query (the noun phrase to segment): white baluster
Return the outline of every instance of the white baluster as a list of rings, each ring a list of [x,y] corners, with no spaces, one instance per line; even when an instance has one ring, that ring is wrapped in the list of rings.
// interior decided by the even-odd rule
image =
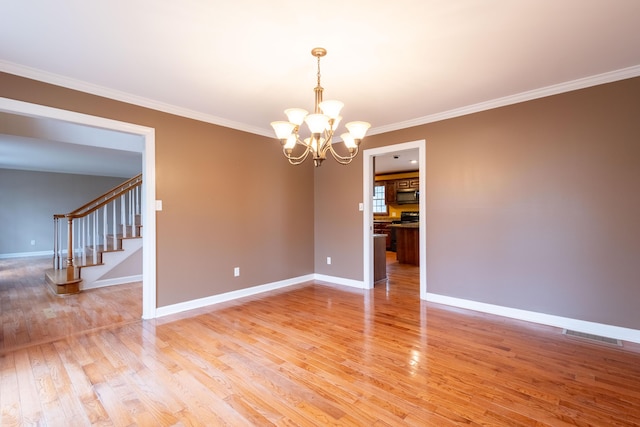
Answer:
[[[126,226],[126,201],[124,193],[120,198],[121,202],[121,214],[122,232],[122,236],[123,238],[127,237]]]
[[[104,205],[102,211],[103,209],[103,220],[102,233],[103,237],[102,239],[103,251],[107,251],[107,245],[108,223],[107,219],[108,215],[108,205]]]
[[[113,201],[113,216],[112,229],[113,235],[112,233],[113,246],[114,250],[116,248],[117,236],[116,237],[117,232],[116,228],[117,228],[116,203],[117,205],[116,200],[115,198]]]
[[[131,222],[131,235],[132,237],[136,237],[136,218],[135,201],[133,197],[133,193],[135,189],[133,189],[129,191],[129,211]]]
[[[86,232],[87,234],[86,225],[86,217],[82,217],[80,221],[80,230],[81,238],[79,244],[80,242],[80,248],[79,248],[82,261],[82,265],[86,265]]]
[[[98,222],[99,210],[95,210],[93,214],[93,230],[92,237],[93,259],[93,264],[97,264],[97,258],[98,236]]]

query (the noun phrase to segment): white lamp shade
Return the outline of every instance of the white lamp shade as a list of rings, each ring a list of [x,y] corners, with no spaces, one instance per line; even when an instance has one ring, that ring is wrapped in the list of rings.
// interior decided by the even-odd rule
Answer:
[[[292,134],[295,124],[289,122],[281,121],[275,121],[271,123],[271,127],[272,126],[275,132],[278,139],[285,139]]]
[[[340,136],[347,148],[356,148],[357,146],[352,135],[349,133],[344,133]]]
[[[303,122],[308,113],[306,110],[298,108],[291,108],[284,111],[287,116],[288,121],[298,126],[300,126]]]
[[[286,149],[293,149],[296,143],[296,137],[294,134],[290,134],[287,138],[287,140],[283,147]]]
[[[341,123],[342,116],[338,116],[338,117],[334,119],[333,125],[331,130],[334,131],[336,130],[339,125],[340,121]]]
[[[371,125],[368,122],[358,121],[348,123],[345,125],[354,139],[363,139],[367,131]]]
[[[335,100],[328,100],[320,103],[319,106],[323,113],[329,117],[335,119],[340,115],[340,112],[344,105],[342,102]]]
[[[305,121],[309,128],[311,133],[316,134],[321,133],[328,128],[329,116],[322,114],[310,114],[306,116]]]

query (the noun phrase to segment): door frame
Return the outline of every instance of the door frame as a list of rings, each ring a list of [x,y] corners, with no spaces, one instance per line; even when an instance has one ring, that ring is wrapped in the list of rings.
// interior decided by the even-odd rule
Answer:
[[[363,150],[363,263],[364,267],[363,280],[365,289],[372,289],[374,284],[373,260],[374,256],[373,251],[373,184],[375,171],[374,166],[374,157],[412,149],[418,149],[419,172],[419,218],[419,257],[420,267],[419,271],[420,291],[420,299],[427,300],[427,275],[426,252],[426,170],[426,141],[425,139]]]
[[[138,135],[143,138],[142,157],[143,184],[142,189],[142,218],[144,226],[143,241],[142,319],[152,319],[156,317],[156,244],[155,157],[155,129],[148,127],[51,107],[0,97],[0,111],[21,115],[58,120],[88,126]]]

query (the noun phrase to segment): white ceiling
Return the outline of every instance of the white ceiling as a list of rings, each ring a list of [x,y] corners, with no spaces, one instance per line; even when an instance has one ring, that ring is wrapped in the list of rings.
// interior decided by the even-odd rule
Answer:
[[[319,2],[285,0],[257,1],[156,0],[18,1],[0,0],[0,70],[115,98],[259,134],[272,135],[269,122],[283,119],[285,107],[313,108],[316,63],[309,50],[319,45],[329,50],[321,65],[325,98],[344,101],[343,121],[364,120],[372,123],[371,135],[578,87],[640,75],[640,0],[409,0],[388,2],[326,0]]]

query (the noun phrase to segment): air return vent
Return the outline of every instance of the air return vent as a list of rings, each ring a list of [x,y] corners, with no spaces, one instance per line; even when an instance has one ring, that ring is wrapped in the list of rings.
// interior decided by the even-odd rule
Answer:
[[[615,346],[622,347],[622,342],[619,340],[607,337],[571,330],[564,329],[562,333],[570,337],[577,338],[596,343],[603,344],[611,345]]]

